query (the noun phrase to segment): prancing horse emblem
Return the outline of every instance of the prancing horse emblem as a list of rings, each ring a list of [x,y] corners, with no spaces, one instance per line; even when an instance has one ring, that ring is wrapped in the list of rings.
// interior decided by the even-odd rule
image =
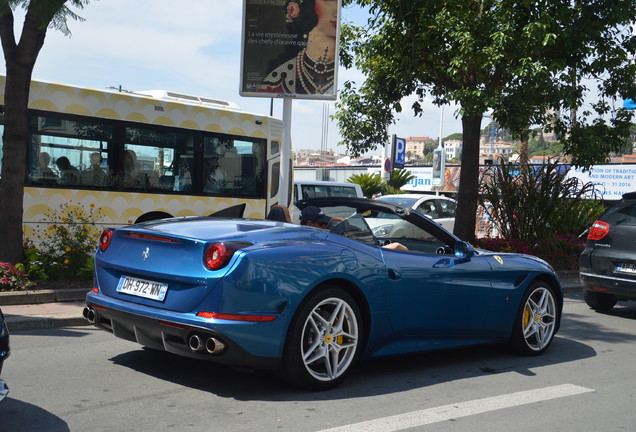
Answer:
[[[150,254],[149,247],[145,247],[147,248],[142,252],[142,257],[144,261],[148,259]]]

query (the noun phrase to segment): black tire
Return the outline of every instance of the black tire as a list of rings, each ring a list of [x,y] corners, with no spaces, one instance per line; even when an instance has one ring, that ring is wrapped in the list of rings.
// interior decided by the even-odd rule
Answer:
[[[599,311],[608,311],[612,309],[616,304],[618,300],[614,295],[592,291],[584,291],[584,299],[587,305],[593,309]]]
[[[532,284],[525,294],[514,322],[510,345],[516,353],[529,356],[542,354],[552,344],[560,317],[559,309],[554,290],[547,282],[539,281]]]
[[[342,382],[347,376],[360,355],[363,331],[361,313],[354,299],[344,290],[331,286],[326,286],[311,294],[298,309],[289,329],[285,345],[280,374],[284,379],[293,385],[312,390],[323,390],[331,388]]]

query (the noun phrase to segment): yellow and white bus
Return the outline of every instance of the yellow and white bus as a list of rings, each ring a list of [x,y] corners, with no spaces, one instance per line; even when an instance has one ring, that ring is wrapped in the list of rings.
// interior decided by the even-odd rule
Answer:
[[[29,238],[48,213],[58,210],[63,204],[98,209],[101,217],[97,224],[121,225],[174,216],[228,216],[264,218],[271,205],[277,204],[282,133],[282,121],[271,117],[243,112],[231,103],[163,91],[126,92],[74,87],[69,85],[34,80],[31,84],[29,102],[30,127],[25,178],[24,215],[24,235]],[[5,77],[0,75],[0,105],[4,104]]]

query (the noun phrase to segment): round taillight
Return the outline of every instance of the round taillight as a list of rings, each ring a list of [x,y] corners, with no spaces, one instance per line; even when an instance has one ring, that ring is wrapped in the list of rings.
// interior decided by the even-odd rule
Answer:
[[[106,250],[109,247],[112,240],[112,236],[113,230],[112,228],[106,228],[102,233],[99,240],[99,247],[102,252]]]
[[[246,242],[231,242],[216,242],[209,245],[205,251],[204,256],[204,263],[206,267],[212,270],[217,270],[223,268],[230,260],[235,252],[239,250],[253,245],[252,243]]]
[[[596,220],[592,226],[588,234],[588,240],[599,240],[605,237],[609,232],[610,227],[608,223]]]
[[[204,256],[204,260],[206,267],[212,270],[217,270],[223,267],[229,260],[233,253],[228,250],[224,243],[220,242],[216,242],[207,247]]]

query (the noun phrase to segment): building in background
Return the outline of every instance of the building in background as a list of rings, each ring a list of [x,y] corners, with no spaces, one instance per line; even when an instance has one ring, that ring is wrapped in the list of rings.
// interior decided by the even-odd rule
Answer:
[[[448,140],[443,142],[444,150],[445,150],[446,160],[460,159],[463,146],[463,141],[459,140]]]
[[[405,139],[406,143],[406,150],[407,156],[410,152],[417,160],[423,157],[426,145],[434,146],[435,140],[429,137],[425,136],[423,137],[410,137]]]

